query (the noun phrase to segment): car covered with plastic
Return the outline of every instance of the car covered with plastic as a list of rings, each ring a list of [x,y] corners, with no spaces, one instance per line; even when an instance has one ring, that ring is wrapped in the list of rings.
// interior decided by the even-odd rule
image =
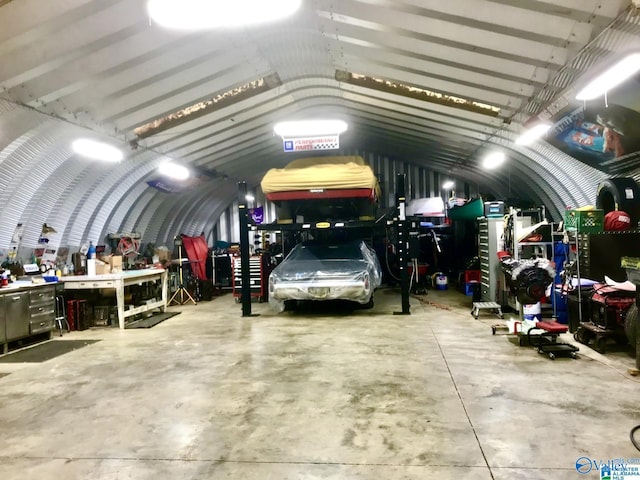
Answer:
[[[301,300],[323,301],[332,300],[348,300],[372,308],[374,291],[380,286],[382,277],[380,264],[375,252],[362,240],[326,243],[314,242],[306,242],[296,245],[286,257],[271,273],[269,279],[269,302],[277,311],[283,311],[286,302]]]

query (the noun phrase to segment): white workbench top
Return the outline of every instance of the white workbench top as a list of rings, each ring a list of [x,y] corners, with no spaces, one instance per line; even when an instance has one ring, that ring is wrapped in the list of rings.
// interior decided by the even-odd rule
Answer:
[[[148,269],[134,270],[127,270],[122,272],[90,276],[86,275],[76,275],[60,277],[59,281],[64,282],[70,281],[74,282],[83,281],[100,281],[117,280],[147,276],[162,273],[166,270],[163,269],[153,268]]]

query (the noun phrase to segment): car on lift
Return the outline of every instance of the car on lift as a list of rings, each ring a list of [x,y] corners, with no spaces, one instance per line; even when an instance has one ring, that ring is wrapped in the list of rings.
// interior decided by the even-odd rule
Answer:
[[[367,308],[373,308],[374,290],[380,286],[382,278],[381,266],[375,251],[362,239],[342,242],[305,242],[297,244],[286,257],[269,275],[269,302],[275,310],[281,311],[301,300],[321,301],[336,300],[346,300],[360,304]]]

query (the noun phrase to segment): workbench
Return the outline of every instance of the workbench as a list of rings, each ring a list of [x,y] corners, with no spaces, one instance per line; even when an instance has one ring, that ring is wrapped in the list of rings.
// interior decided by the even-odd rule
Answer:
[[[167,273],[165,269],[154,269],[134,270],[125,271],[118,273],[107,274],[91,276],[86,275],[66,276],[61,277],[59,281],[64,283],[65,290],[115,289],[119,329],[125,329],[125,318],[158,308],[164,313],[167,305]],[[161,299],[144,305],[137,306],[125,311],[125,287],[133,285],[157,281],[161,281],[162,287],[162,294]]]

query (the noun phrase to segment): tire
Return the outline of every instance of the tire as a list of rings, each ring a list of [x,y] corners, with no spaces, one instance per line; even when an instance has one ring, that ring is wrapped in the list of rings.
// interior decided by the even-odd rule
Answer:
[[[587,345],[589,344],[590,336],[588,332],[585,328],[579,327],[577,331],[575,332],[574,337],[575,340],[583,344]]]
[[[635,229],[640,219],[640,188],[634,179],[630,177],[614,177],[603,181],[599,184],[597,190],[596,207],[603,210],[605,215],[611,211],[618,210],[626,212],[631,217],[631,229]]]
[[[297,305],[297,301],[295,300],[285,300],[284,303],[284,311],[291,311],[295,310]]]
[[[374,295],[372,294],[367,303],[362,305],[362,308],[365,309],[372,309],[374,306]]]
[[[637,331],[638,313],[638,308],[635,302],[629,308],[626,315],[625,320],[625,333],[629,344],[635,348],[636,342]]]

